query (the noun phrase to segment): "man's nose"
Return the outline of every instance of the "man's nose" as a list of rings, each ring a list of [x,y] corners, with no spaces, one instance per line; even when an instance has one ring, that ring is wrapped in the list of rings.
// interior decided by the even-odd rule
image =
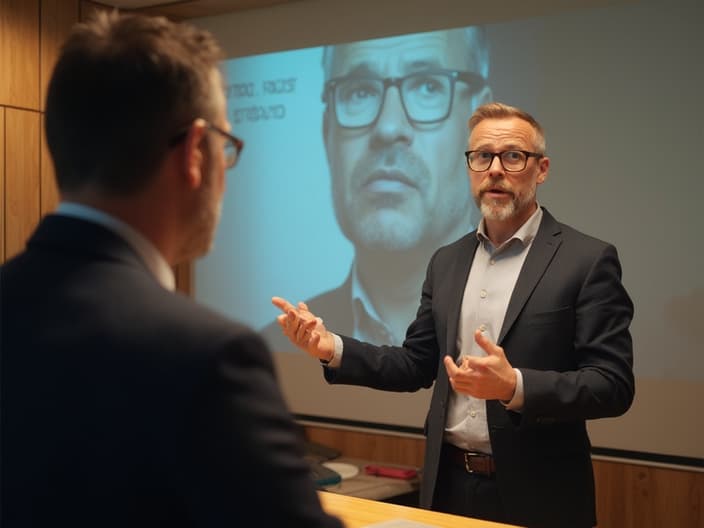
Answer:
[[[395,86],[391,86],[386,92],[379,115],[372,132],[372,141],[389,142],[403,141],[410,142],[413,131],[413,127],[407,116],[402,103],[399,89]]]
[[[504,174],[505,171],[499,155],[494,155],[491,161],[488,170],[487,168],[488,175],[493,177],[505,175]]]

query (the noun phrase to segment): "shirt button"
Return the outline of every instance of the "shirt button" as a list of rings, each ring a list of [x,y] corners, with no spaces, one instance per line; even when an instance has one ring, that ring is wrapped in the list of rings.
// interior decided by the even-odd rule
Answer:
[[[480,332],[485,332],[487,327],[485,324],[481,324],[479,327]]]
[[[476,416],[476,411],[472,410],[473,411],[469,411],[471,412],[469,413],[472,418],[475,418]]]
[[[486,290],[481,290],[480,293],[480,297],[482,298],[486,298],[487,294]]]
[[[496,262],[496,260],[494,259],[492,259],[488,262],[490,262],[490,265],[494,265]]]

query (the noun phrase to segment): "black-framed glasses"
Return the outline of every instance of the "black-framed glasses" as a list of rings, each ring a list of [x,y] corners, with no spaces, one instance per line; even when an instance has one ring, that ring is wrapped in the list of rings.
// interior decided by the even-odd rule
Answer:
[[[226,140],[224,147],[225,163],[226,168],[229,169],[235,166],[239,158],[241,152],[244,146],[244,141],[207,121],[205,120],[206,128],[219,134],[225,138]],[[168,145],[173,146],[177,144],[185,138],[188,132],[186,129],[171,138]]]
[[[225,165],[227,169],[234,167],[238,160],[241,152],[244,146],[243,140],[216,126],[206,121],[206,127],[211,130],[219,134],[226,139],[224,148],[225,158]]]
[[[495,157],[499,158],[501,164],[505,171],[510,172],[518,172],[525,169],[529,158],[533,157],[537,159],[544,157],[544,154],[520,150],[510,150],[498,152],[492,152],[480,150],[470,150],[465,152],[466,162],[469,168],[477,172],[482,172],[488,170],[492,163]]]
[[[486,85],[485,78],[475,72],[439,69],[413,73],[402,77],[364,77],[357,75],[350,75],[331,79],[326,82],[323,94],[323,102],[331,105],[338,125],[344,128],[359,128],[373,125],[381,113],[387,90],[392,86],[397,87],[406,117],[411,124],[433,124],[447,119],[450,113],[453,101],[456,81],[460,81],[469,85],[474,94]]]

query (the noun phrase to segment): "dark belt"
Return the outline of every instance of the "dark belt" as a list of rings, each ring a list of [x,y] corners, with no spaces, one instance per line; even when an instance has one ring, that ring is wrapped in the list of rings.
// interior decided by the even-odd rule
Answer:
[[[483,453],[463,450],[449,443],[444,443],[442,447],[442,455],[444,459],[452,465],[460,468],[471,474],[477,474],[490,477],[494,475],[496,471],[494,459],[491,455]]]

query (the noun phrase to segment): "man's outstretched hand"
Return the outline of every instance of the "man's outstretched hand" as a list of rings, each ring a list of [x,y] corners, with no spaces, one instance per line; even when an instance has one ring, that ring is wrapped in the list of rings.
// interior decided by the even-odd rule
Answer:
[[[284,333],[294,345],[316,358],[326,361],[332,360],[334,353],[334,339],[332,334],[325,328],[322,319],[312,313],[304,302],[300,302],[295,306],[285,299],[280,297],[272,297],[272,304],[284,312],[277,317],[277,321]]]

